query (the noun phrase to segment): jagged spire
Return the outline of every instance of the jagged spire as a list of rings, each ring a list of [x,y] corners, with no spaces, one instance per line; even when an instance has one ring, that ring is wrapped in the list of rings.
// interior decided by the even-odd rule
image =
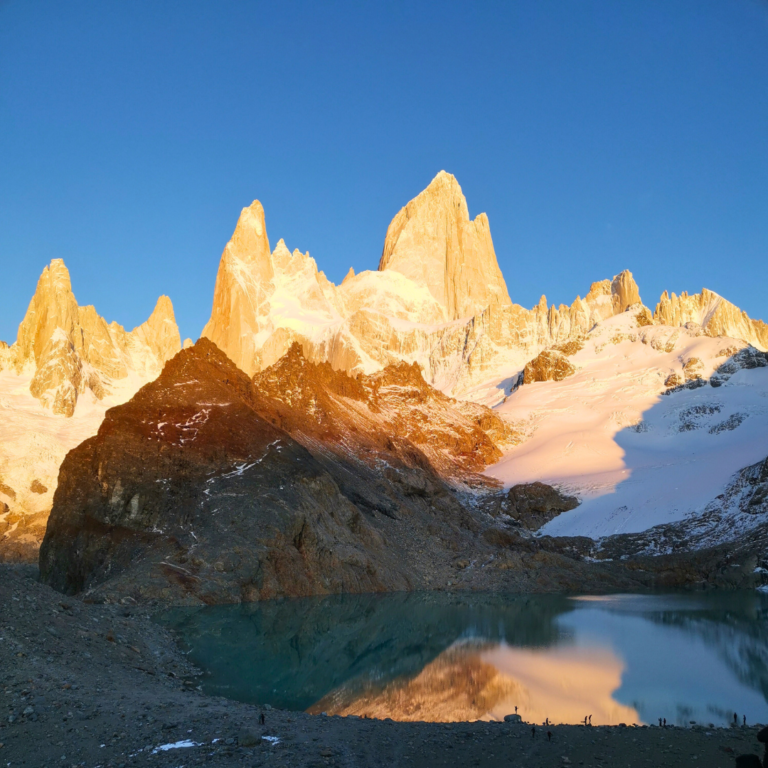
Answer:
[[[393,219],[387,232],[379,270],[394,270],[427,287],[432,295],[445,309],[446,319],[457,319],[477,315],[488,307],[497,308],[511,305],[505,282],[497,263],[487,216],[482,213],[470,222],[466,200],[455,177],[442,170],[424,191],[406,205]]]

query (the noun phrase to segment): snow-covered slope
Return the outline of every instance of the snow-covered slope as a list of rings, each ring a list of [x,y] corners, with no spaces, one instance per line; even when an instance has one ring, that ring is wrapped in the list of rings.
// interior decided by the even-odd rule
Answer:
[[[582,348],[567,358],[577,370],[564,380],[522,384],[497,410],[529,433],[528,439],[487,472],[508,485],[538,480],[562,487],[582,498],[581,506],[548,522],[541,532],[553,535],[585,535],[595,538],[615,534],[641,531],[703,512],[706,506],[726,488],[736,472],[768,456],[768,367],[743,368],[744,362],[764,365],[764,356],[752,354],[743,340],[706,336],[698,325],[685,328],[645,324],[649,315],[638,307],[600,322],[584,339]],[[669,386],[687,379],[694,388]]]

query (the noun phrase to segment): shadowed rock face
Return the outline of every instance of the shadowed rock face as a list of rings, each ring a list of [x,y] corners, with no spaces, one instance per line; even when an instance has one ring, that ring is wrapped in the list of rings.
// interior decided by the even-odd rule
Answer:
[[[503,506],[504,511],[528,530],[537,530],[560,514],[573,509],[580,504],[576,497],[566,495],[554,488],[541,482],[532,483],[519,484],[510,488]]]
[[[40,559],[42,580],[65,592],[78,592],[112,578],[118,580],[121,593],[178,599],[188,597],[207,602],[344,591],[406,590],[411,584],[388,552],[382,539],[307,450],[257,414],[251,382],[211,342],[205,340],[174,357],[158,380],[142,389],[129,403],[109,411],[98,434],[71,451],[64,463]]]

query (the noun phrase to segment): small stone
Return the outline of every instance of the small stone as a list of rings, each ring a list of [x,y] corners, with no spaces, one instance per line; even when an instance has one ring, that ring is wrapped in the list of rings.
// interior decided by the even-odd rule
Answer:
[[[249,730],[243,729],[238,736],[238,745],[242,747],[252,747],[257,745],[260,741],[260,737],[257,736]]]
[[[26,716],[32,715],[34,712],[34,708],[31,706],[27,706],[23,711],[23,715]]]

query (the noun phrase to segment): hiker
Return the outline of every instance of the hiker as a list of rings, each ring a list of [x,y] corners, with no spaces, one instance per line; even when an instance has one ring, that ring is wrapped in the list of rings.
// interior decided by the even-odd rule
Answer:
[[[260,712],[259,721],[260,725],[264,725],[265,723],[265,716],[263,712],[261,714]]]
[[[658,718],[659,722],[659,727],[662,727],[662,718],[660,718],[662,717]]]
[[[591,721],[592,715],[591,713],[589,716],[589,724],[590,726],[592,725]]]
[[[518,706],[515,706],[515,714],[519,713],[518,712]]]
[[[743,725],[745,728],[746,724],[746,715],[743,715]]]
[[[532,726],[531,731],[532,734],[532,738],[535,738],[535,730],[536,732],[535,726]]]
[[[552,733],[552,732],[548,730],[547,733],[547,737],[549,742],[550,741],[551,743]]]
[[[663,727],[666,728],[667,724],[666,718],[663,718]]]

